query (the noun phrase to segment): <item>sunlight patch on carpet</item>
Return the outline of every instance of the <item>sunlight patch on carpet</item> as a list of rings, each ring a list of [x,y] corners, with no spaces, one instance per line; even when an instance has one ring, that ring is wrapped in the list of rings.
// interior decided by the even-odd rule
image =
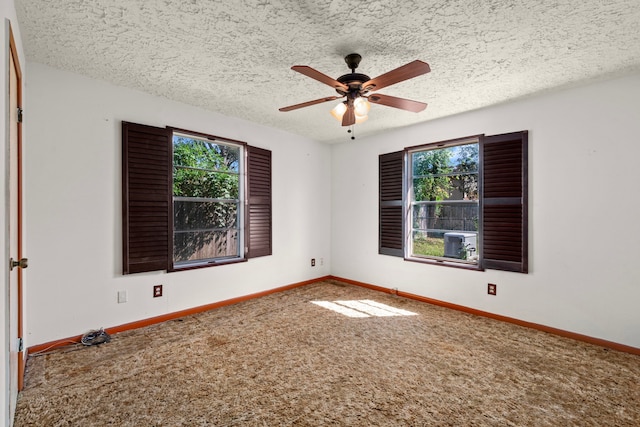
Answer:
[[[371,300],[348,300],[344,301],[310,301],[314,304],[334,311],[349,317],[359,318],[372,317],[405,316],[417,315],[417,313],[397,308]]]

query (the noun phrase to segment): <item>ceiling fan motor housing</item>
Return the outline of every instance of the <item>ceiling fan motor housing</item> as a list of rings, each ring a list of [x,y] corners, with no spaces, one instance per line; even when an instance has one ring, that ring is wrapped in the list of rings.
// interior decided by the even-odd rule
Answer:
[[[342,95],[346,95],[347,93],[360,92],[362,87],[362,83],[369,81],[370,79],[368,75],[357,73],[351,73],[340,76],[335,80],[346,85],[349,87],[349,91],[347,92],[341,89],[336,89],[337,92]]]
[[[336,89],[339,94],[344,95],[350,94],[356,96],[364,94],[362,86],[362,83],[369,81],[370,77],[364,74],[356,73],[355,70],[359,65],[362,58],[360,54],[352,53],[344,57],[345,62],[352,72],[348,74],[343,75],[336,79],[339,82],[344,84],[349,87],[349,91],[345,91],[341,89]]]

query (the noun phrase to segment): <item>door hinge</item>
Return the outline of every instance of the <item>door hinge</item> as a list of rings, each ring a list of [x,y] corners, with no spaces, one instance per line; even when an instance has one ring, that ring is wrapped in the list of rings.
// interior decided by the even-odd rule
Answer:
[[[21,338],[17,338],[17,352],[22,352],[24,350],[23,343],[23,339],[20,337]]]
[[[19,107],[17,109],[17,121],[18,123],[22,123],[23,121],[23,109]]]

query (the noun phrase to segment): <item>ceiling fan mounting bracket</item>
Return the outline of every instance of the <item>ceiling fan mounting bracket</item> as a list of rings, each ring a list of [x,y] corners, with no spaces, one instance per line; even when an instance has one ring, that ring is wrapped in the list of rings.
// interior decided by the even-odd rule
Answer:
[[[352,71],[352,73],[355,73],[355,69],[358,68],[360,62],[362,58],[360,54],[354,53],[350,53],[352,54],[346,55],[344,59],[347,64],[347,65]]]

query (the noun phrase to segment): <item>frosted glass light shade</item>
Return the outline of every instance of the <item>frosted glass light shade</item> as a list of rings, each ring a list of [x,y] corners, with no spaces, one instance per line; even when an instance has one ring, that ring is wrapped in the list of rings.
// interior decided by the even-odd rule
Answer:
[[[333,108],[330,112],[333,117],[337,120],[341,122],[343,116],[346,111],[347,107],[346,106],[346,102],[341,102]]]
[[[354,100],[354,109],[356,124],[362,123],[368,119],[368,115],[367,114],[370,108],[370,103],[363,98],[359,97]],[[347,109],[346,102],[341,102],[333,108],[330,112],[333,117],[341,123],[343,116]]]
[[[366,116],[368,113],[370,109],[370,105],[368,101],[363,98],[359,97],[354,100],[354,111],[356,116]]]

